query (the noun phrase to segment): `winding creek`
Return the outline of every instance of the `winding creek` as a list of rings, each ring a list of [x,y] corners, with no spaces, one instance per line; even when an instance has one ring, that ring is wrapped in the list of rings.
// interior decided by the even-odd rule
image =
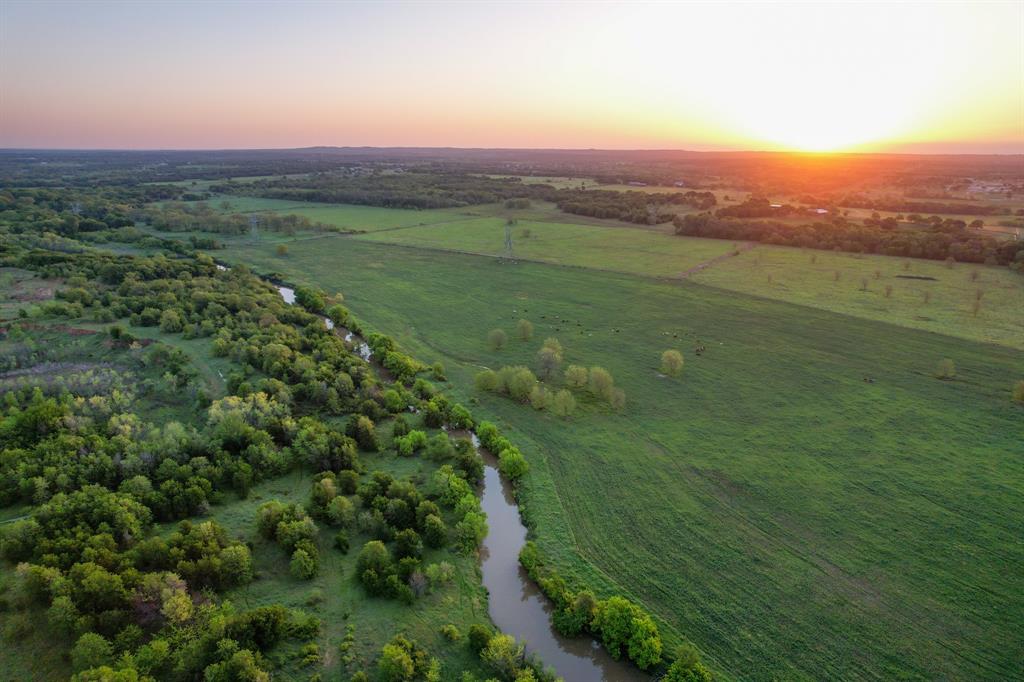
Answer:
[[[545,665],[551,667],[567,682],[648,682],[651,678],[628,663],[614,660],[594,639],[588,637],[566,638],[556,632],[551,623],[552,605],[528,576],[517,557],[527,538],[527,530],[521,520],[511,485],[499,475],[496,456],[481,448],[475,433],[461,432],[469,436],[485,464],[481,504],[486,516],[489,530],[481,550],[482,581],[489,594],[489,614],[496,627],[526,644],[527,651],[539,655]],[[370,361],[371,353],[366,341],[345,329],[345,342],[350,343],[364,360]],[[295,304],[295,289],[273,282],[286,304]],[[323,318],[328,328],[333,330],[334,324],[330,319]]]

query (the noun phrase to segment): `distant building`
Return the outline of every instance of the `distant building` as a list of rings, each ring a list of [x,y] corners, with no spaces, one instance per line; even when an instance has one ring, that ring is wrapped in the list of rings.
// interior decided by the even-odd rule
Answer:
[[[686,182],[681,180],[674,183],[673,183],[675,187],[683,188],[686,187]]]
[[[627,183],[630,186],[642,187],[646,187],[648,183],[636,181],[631,181]]]
[[[826,209],[820,208],[819,208],[812,209],[812,212],[820,215],[827,214],[829,211]]]
[[[780,208],[783,206],[780,204],[773,204],[775,203],[769,205],[772,208]]]

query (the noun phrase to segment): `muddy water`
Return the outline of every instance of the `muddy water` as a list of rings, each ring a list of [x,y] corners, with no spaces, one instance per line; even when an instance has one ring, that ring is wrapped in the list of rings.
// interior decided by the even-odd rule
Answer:
[[[554,631],[550,619],[552,605],[529,578],[517,559],[519,552],[525,543],[527,532],[521,521],[511,486],[499,476],[496,457],[480,449],[485,465],[485,477],[482,496],[482,507],[487,516],[489,531],[481,550],[483,582],[489,593],[489,616],[502,632],[509,634],[526,643],[528,652],[539,654],[545,665],[553,667],[566,682],[649,682],[651,678],[629,664],[615,660],[590,637],[566,638]]]

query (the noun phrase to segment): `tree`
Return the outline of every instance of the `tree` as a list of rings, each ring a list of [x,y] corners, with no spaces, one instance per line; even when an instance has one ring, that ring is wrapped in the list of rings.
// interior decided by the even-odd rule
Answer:
[[[712,682],[713,677],[708,669],[700,662],[698,654],[692,646],[684,645],[678,649],[674,660],[663,679],[664,682]]]
[[[501,329],[497,328],[490,331],[488,335],[488,343],[493,350],[501,350],[506,345],[507,339],[507,334]]]
[[[678,376],[682,370],[684,365],[684,360],[682,355],[678,350],[670,349],[663,352],[661,356],[661,372],[669,376]]]
[[[434,548],[439,548],[444,546],[447,542],[448,529],[441,517],[435,514],[428,514],[423,521],[423,536],[427,545]]]
[[[290,571],[293,577],[302,580],[308,580],[312,578],[316,575],[318,568],[316,560],[310,554],[306,549],[298,548],[293,552],[290,564]]]
[[[479,654],[482,662],[503,679],[509,680],[513,679],[523,663],[525,657],[523,645],[518,643],[511,635],[500,633],[490,638],[486,646]]]
[[[474,384],[478,390],[487,391],[492,391],[496,389],[498,384],[498,375],[493,370],[485,369],[475,375],[474,380]]]
[[[552,348],[544,347],[538,351],[537,357],[540,370],[545,379],[550,378],[551,374],[556,371],[561,363],[562,359],[561,355]]]
[[[499,469],[503,475],[514,481],[525,475],[529,468],[528,463],[523,456],[517,449],[511,448],[502,451],[499,456]]]
[[[169,308],[163,311],[161,315],[159,324],[161,331],[168,333],[174,333],[181,332],[183,328],[183,323],[181,317],[177,311]]]
[[[544,386],[539,384],[533,388],[530,395],[530,401],[533,408],[538,410],[542,410],[550,407],[552,398],[550,391]]]
[[[614,386],[614,381],[610,373],[606,369],[596,366],[590,369],[589,374],[589,390],[593,395],[611,403]]]
[[[378,671],[383,682],[405,682],[413,680],[415,676],[415,666],[412,658],[406,648],[395,642],[391,642],[383,647],[378,664]]]
[[[71,652],[73,670],[77,672],[110,664],[113,660],[113,648],[109,641],[97,633],[88,632],[80,636]]]
[[[391,555],[386,546],[381,541],[375,540],[366,543],[358,555],[356,564],[357,574],[362,575],[366,570],[371,570],[375,572],[379,575],[384,575],[392,570],[392,560]]]
[[[588,370],[584,367],[576,365],[570,365],[565,372],[565,379],[568,386],[576,388],[581,388],[587,385],[589,377]]]
[[[556,392],[551,401],[551,409],[554,414],[561,417],[568,417],[573,413],[576,407],[576,400],[570,391],[563,389]]]
[[[956,374],[956,370],[955,365],[952,359],[946,358],[939,362],[936,369],[935,376],[941,380],[951,380],[955,378]]]
[[[483,625],[474,623],[469,627],[468,638],[469,648],[475,655],[479,655],[488,645],[493,635],[492,631],[487,627]]]
[[[517,323],[517,334],[521,340],[526,341],[532,337],[533,333],[533,325],[529,320],[521,319]]]
[[[613,410],[620,411],[624,409],[626,404],[626,397],[625,392],[622,388],[614,387],[611,396],[609,403]]]
[[[277,256],[282,257],[286,256],[289,250],[287,245],[283,244],[278,244],[275,250]]]
[[[327,507],[327,516],[332,526],[341,527],[351,527],[355,520],[355,508],[351,501],[346,497],[339,495],[331,500]]]

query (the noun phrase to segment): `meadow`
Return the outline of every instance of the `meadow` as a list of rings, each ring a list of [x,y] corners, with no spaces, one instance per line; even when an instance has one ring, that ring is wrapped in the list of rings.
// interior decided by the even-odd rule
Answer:
[[[1004,568],[1024,564],[1020,535],[1024,468],[1019,458],[1023,413],[1009,398],[1013,382],[1024,375],[1024,356],[1019,350],[686,282],[663,282],[648,277],[411,248],[336,237],[293,242],[286,257],[275,256],[273,245],[236,242],[216,256],[344,294],[354,313],[425,361],[441,360],[447,365],[452,394],[508,432],[532,463],[522,500],[543,552],[571,579],[637,600],[658,617],[671,644],[689,638],[725,678],[896,678],[1009,679],[1023,673],[1017,652],[1024,646],[1024,576]],[[607,367],[627,394],[627,408],[617,414],[583,396],[579,412],[567,421],[471,388],[473,375],[482,367],[532,363],[543,338],[559,337],[568,363]],[[532,320],[535,338],[493,352],[484,341],[489,329],[502,326],[511,334],[519,317]],[[658,375],[658,357],[667,347],[683,351],[687,366],[678,380]],[[941,382],[932,373],[944,357],[956,362],[957,378]]]
[[[644,274],[657,277],[673,277],[705,261],[728,253],[733,247],[732,242],[710,239],[671,239],[662,231],[620,228],[527,220],[518,220],[512,230],[513,252],[515,258],[537,260],[561,265]],[[366,234],[358,238],[415,247],[462,251],[497,256],[505,255],[505,220],[496,217],[472,219],[430,226]]]
[[[647,228],[559,213],[551,204],[511,212],[499,206],[482,206],[456,213],[441,211],[415,211],[326,204],[306,211],[322,211],[324,223],[333,213],[337,225],[359,225],[368,232],[355,239],[426,249],[436,249],[501,257],[505,255],[505,224],[510,216],[518,221],[512,231],[514,258],[658,278],[687,278],[710,286],[937,333],[1024,349],[1024,279],[1004,267],[958,264],[949,267],[944,262],[762,245],[744,251],[745,245],[733,241],[673,236],[665,226]],[[288,240],[284,235],[265,234],[260,238],[270,244]],[[251,242],[247,236],[222,239],[229,245]],[[283,212],[291,202],[280,202]]]

